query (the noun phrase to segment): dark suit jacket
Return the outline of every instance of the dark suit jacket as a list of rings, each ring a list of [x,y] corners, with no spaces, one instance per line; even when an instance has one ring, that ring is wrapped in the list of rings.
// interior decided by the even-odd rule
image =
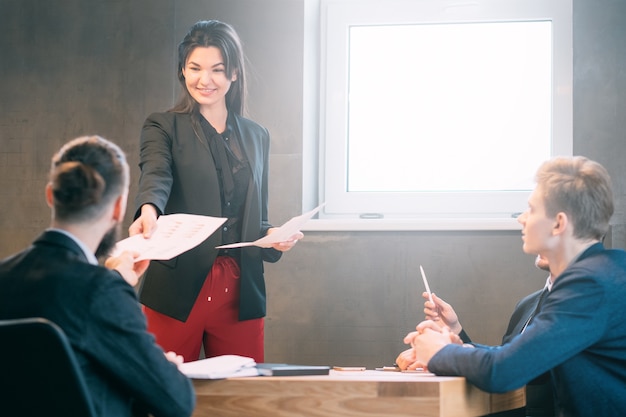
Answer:
[[[147,332],[145,319],[133,289],[118,273],[96,265],[89,264],[80,247],[70,237],[55,231],[47,231],[26,250],[0,262],[0,319],[43,317],[59,325],[70,341],[83,372],[98,416],[122,417],[131,415],[132,403],[155,416],[168,416],[177,417],[191,415],[195,404],[195,395],[190,382],[175,366],[165,359],[163,352],[155,343],[153,336]]]
[[[492,392],[503,392],[518,388],[547,371],[551,372],[561,415],[572,416],[609,416],[626,415],[626,321],[624,317],[624,301],[626,297],[626,252],[619,250],[606,250],[600,242],[589,248],[556,279],[539,312],[523,333],[515,337],[508,344],[498,347],[481,347],[470,349],[455,345],[448,345],[438,352],[428,364],[429,370],[440,375],[463,375],[473,384],[484,390]]]
[[[512,338],[521,333],[524,326],[537,306],[540,297],[544,290],[543,288],[525,297],[517,303],[511,317],[505,333],[502,339],[502,344],[505,344],[512,340]],[[459,336],[464,343],[473,343],[469,335],[462,329]]]
[[[553,391],[549,373],[545,373],[526,384],[526,407],[522,410],[517,410],[499,413],[498,416],[515,416],[522,415],[528,417],[532,417],[537,416],[546,417],[554,415],[554,404]],[[537,291],[525,297],[518,302],[510,319],[506,332],[503,336],[502,341],[502,345],[510,342],[515,336],[519,335],[531,316],[535,311],[542,295],[548,289],[544,288]],[[472,343],[469,336],[463,330],[460,335],[464,343]],[[481,347],[481,345],[475,344],[475,346]]]
[[[193,122],[190,114],[168,113],[153,113],[148,117],[142,130],[140,150],[140,162],[141,174],[138,194],[136,198],[137,216],[142,205],[153,204],[160,214],[185,213],[221,217],[221,199],[217,172],[207,141],[199,124]],[[182,321],[186,320],[218,252],[215,247],[222,244],[220,229],[204,242],[195,248],[169,261],[152,263],[140,287],[140,302],[155,310]],[[242,222],[242,241],[253,241],[265,235],[271,226],[268,221],[268,179],[270,138],[266,129],[243,117],[235,116],[235,125],[251,170],[251,177]],[[256,247],[241,248],[240,307],[240,320],[263,317],[266,313],[266,297],[263,270],[263,261],[276,262],[282,253],[273,249],[263,249]]]
[[[521,333],[524,326],[526,324],[537,307],[540,297],[547,289],[543,288],[525,297],[518,302],[511,317],[506,331],[502,339],[502,345],[510,342],[513,338]]]

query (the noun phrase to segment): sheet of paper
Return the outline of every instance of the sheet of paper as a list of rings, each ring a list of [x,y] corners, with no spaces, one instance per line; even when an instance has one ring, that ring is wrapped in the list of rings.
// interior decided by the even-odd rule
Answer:
[[[217,248],[232,248],[250,246],[256,246],[266,248],[271,247],[273,243],[283,242],[287,240],[301,229],[302,226],[308,221],[325,205],[323,203],[314,209],[299,216],[294,217],[275,230],[270,234],[253,242],[248,242],[236,243],[218,246]]]
[[[215,357],[189,362],[179,365],[179,370],[189,378],[202,379],[219,379],[235,377],[254,376],[259,375],[254,359],[247,357],[236,355],[223,355]]]
[[[156,230],[150,238],[146,239],[141,235],[135,235],[118,242],[113,252],[114,257],[125,250],[135,251],[141,253],[137,261],[146,259],[155,260],[168,260],[198,245],[208,238],[214,231],[228,219],[207,216],[177,213],[158,217]]]

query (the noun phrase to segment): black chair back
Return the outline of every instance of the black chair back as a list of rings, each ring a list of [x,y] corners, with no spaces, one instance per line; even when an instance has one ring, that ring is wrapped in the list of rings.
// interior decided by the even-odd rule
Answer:
[[[52,416],[75,417],[90,417],[95,415],[87,387],[73,351],[66,336],[58,326],[48,320],[40,318],[25,318],[27,319],[0,320],[0,415],[8,417]]]

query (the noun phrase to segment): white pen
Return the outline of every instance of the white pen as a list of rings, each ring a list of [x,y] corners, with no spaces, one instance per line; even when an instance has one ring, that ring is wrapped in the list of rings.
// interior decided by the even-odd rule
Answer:
[[[434,304],[434,303],[429,285],[427,280],[422,266],[420,264],[420,269],[424,284],[429,297],[430,302]]]

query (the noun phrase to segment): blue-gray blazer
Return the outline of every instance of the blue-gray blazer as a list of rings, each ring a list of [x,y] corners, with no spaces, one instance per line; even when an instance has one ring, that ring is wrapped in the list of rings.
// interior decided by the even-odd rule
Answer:
[[[498,347],[465,348],[458,345],[448,345],[438,352],[428,363],[429,370],[439,375],[463,375],[473,384],[484,390],[492,392],[503,392],[519,388],[545,372],[550,370],[561,415],[572,416],[609,416],[626,415],[626,257],[624,250],[606,250],[600,242],[589,248],[556,279],[539,312],[523,333],[514,337],[509,343]]]

